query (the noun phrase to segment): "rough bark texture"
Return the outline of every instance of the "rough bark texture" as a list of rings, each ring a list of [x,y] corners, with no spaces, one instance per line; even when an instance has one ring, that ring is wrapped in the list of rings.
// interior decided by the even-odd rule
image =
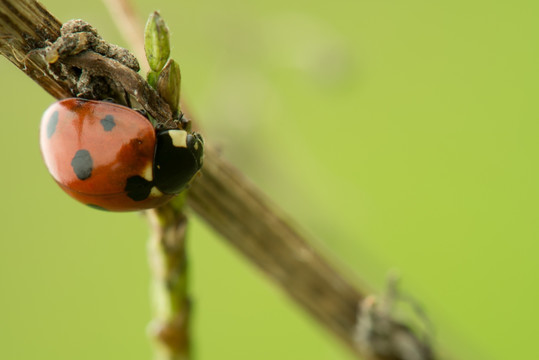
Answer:
[[[285,289],[287,293],[325,325],[351,344],[355,326],[359,304],[363,297],[358,290],[347,281],[314,250],[305,239],[269,202],[252,183],[235,168],[221,159],[210,148],[207,158],[212,160],[205,162],[201,176],[189,191],[188,204],[234,246],[248,258],[254,261],[257,266]]]
[[[60,36],[61,23],[53,16],[39,3],[35,1],[14,1],[0,0],[0,53],[36,82],[45,90],[58,99],[72,96],[70,85],[56,78],[48,71],[48,67],[42,56],[33,50],[43,48]]]

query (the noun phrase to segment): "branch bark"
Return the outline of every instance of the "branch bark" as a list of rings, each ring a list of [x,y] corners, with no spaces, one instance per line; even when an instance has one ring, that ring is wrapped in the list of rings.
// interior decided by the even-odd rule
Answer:
[[[428,343],[414,334],[407,326],[377,312],[374,306],[365,307],[366,301],[372,305],[372,299],[365,296],[368,292],[346,278],[310,245],[311,241],[297,230],[275,206],[237,169],[217,154],[211,147],[207,147],[202,175],[189,190],[187,201],[191,208],[218,232],[225,239],[274,281],[303,308],[340,339],[357,355],[362,354],[372,359],[401,360],[421,360],[434,359]],[[57,99],[73,96],[71,84],[54,75],[38,50],[46,46],[60,35],[60,22],[34,0],[0,0],[0,53]],[[67,59],[65,63],[108,76],[119,76],[126,82],[135,81],[138,75],[126,67],[121,76],[108,61],[83,53]],[[145,100],[157,119],[165,122],[170,119],[158,109],[157,100],[147,93],[137,93]],[[395,338],[398,334],[405,334],[412,340],[407,340],[406,345],[417,344],[414,352],[399,350]],[[379,329],[380,317],[385,327]],[[364,327],[367,320],[373,323]]]
[[[183,212],[185,196],[181,195],[173,199],[173,204],[145,211],[152,230],[152,235],[148,244],[150,268],[152,273],[152,295],[154,315],[150,328],[150,333],[155,343],[155,360],[191,360],[190,327],[190,301],[188,291],[188,264],[185,244],[186,240],[187,218]]]
[[[45,90],[54,97],[59,99],[73,96],[69,84],[54,77],[48,70],[47,64],[42,57],[32,50],[43,48],[60,36],[61,23],[36,1],[7,1],[1,0],[0,5],[0,53],[36,82]]]

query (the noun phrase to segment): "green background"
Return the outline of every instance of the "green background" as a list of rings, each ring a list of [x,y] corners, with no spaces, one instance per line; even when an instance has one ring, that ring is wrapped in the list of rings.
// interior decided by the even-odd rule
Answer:
[[[537,169],[539,114],[537,99],[539,79],[538,2],[530,1],[322,0],[206,1],[140,0],[136,6],[144,19],[151,10],[160,9],[172,32],[173,56],[182,66],[184,98],[202,125],[205,136],[320,242],[316,245],[343,268],[380,291],[389,269],[396,268],[404,278],[403,288],[421,302],[436,327],[436,342],[461,359],[539,359],[536,343],[539,295],[537,280],[539,173]],[[144,330],[150,317],[146,253],[147,225],[139,213],[109,214],[81,206],[63,194],[47,173],[39,154],[38,131],[40,116],[53,99],[2,57],[0,157],[2,161],[0,223],[0,359],[132,359],[149,359],[152,351]],[[204,224],[194,216],[189,239],[194,317],[193,337],[198,359],[352,359],[346,350]],[[125,45],[101,1],[42,1],[62,21],[80,17],[95,25],[106,40]]]

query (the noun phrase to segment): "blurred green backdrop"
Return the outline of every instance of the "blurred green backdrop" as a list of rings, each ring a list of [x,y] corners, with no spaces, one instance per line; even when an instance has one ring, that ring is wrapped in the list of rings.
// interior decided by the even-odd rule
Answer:
[[[203,126],[206,139],[215,144],[294,218],[320,240],[319,247],[343,266],[377,289],[382,289],[388,268],[397,268],[404,277],[405,290],[421,300],[437,328],[437,341],[461,359],[539,359],[535,341],[537,313],[538,194],[539,173],[537,169],[539,114],[537,104],[539,51],[536,1],[379,1],[263,0],[255,2],[237,1],[139,0],[136,5],[142,17],[158,8],[171,26],[174,58],[182,65],[184,98]],[[139,214],[108,214],[81,206],[64,195],[48,175],[39,154],[38,125],[42,111],[54,100],[2,57],[0,61],[2,118],[0,141],[2,204],[0,211],[0,359],[93,359],[150,359],[151,349],[144,332],[150,316],[146,254],[147,225]],[[195,304],[194,337],[198,359],[352,359],[342,347],[200,221],[194,217],[190,231],[191,281]],[[125,45],[101,1],[42,0],[61,21],[80,17],[95,25],[107,40]]]

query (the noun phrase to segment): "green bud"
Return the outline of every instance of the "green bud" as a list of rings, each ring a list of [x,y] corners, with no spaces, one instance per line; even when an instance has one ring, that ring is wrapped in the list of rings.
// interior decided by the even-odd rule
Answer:
[[[179,105],[181,85],[181,77],[180,68],[178,64],[173,59],[169,59],[165,66],[161,72],[158,79],[156,88],[161,97],[168,103],[174,115],[179,115]]]
[[[154,88],[156,88],[157,83],[159,75],[157,72],[150,70],[147,75],[147,82]]]
[[[153,71],[158,72],[161,70],[167,61],[170,54],[169,32],[168,28],[158,12],[156,11],[150,15],[146,24],[144,37],[145,41],[145,50],[147,59],[150,67]]]

